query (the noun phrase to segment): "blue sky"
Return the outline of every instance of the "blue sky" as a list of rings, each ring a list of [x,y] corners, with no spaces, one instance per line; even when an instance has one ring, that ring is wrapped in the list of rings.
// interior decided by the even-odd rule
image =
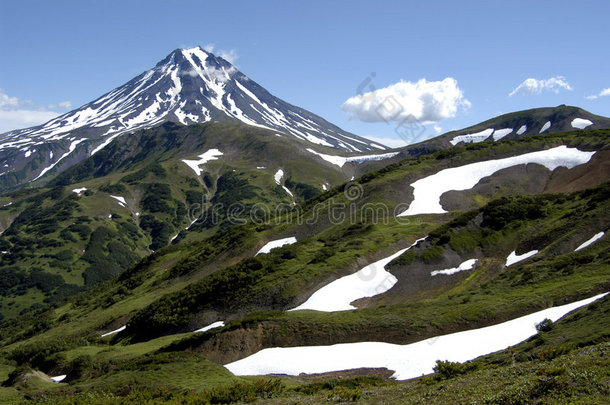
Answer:
[[[499,114],[522,109],[563,104],[577,105],[597,114],[610,116],[610,95],[598,96],[610,86],[607,18],[610,14],[610,3],[603,1],[470,1],[466,2],[432,1],[423,2],[391,1],[175,1],[38,1],[0,1],[0,133],[36,119],[42,120],[89,102],[155,65],[175,48],[214,44],[214,53],[233,52],[236,66],[274,95],[317,114],[347,130],[360,135],[397,139],[395,121],[374,118],[375,104],[367,106],[357,96],[341,109],[348,99],[373,90],[376,102],[395,95],[404,116],[410,114],[426,125],[426,136],[465,127]],[[514,95],[508,95],[527,79],[536,79],[525,83]]]

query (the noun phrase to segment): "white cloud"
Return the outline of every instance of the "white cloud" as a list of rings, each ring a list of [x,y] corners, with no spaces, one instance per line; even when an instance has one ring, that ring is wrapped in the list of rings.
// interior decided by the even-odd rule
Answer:
[[[232,64],[236,64],[235,63],[238,58],[237,52],[233,49],[227,50],[220,49],[215,55],[219,56],[227,61]],[[210,43],[208,44],[207,44],[203,47],[204,51],[208,52],[209,53],[214,53],[215,45],[216,44]]]
[[[65,109],[71,109],[72,107],[72,102],[70,101],[63,101],[58,103],[59,107]]]
[[[185,70],[181,70],[180,74],[184,76],[197,77],[201,74],[206,76],[215,81],[223,83],[227,82],[232,74],[238,71],[234,66],[227,70],[214,68],[214,67],[209,66],[204,70],[197,70],[193,69]]]
[[[7,132],[12,130],[25,128],[42,124],[61,114],[53,111],[17,110],[0,110],[0,133]]]
[[[366,122],[400,122],[404,120],[416,120],[423,124],[437,122],[443,119],[454,117],[460,107],[469,108],[471,104],[464,96],[455,79],[449,77],[441,81],[429,81],[422,79],[416,82],[401,81],[387,87],[349,98],[342,106],[342,110],[346,112],[350,119],[356,119]]]
[[[0,89],[0,109],[16,108],[18,106],[19,102],[18,98],[9,96],[3,91],[5,90]]]
[[[238,58],[236,51],[233,49],[229,50],[220,50],[218,55],[222,58],[229,62],[229,63],[234,64]]]
[[[599,93],[596,95],[587,96],[586,98],[589,99],[596,99],[600,97],[609,96],[610,96],[610,88],[605,88],[607,89],[604,89]]]
[[[443,130],[442,127],[438,126],[439,125],[434,125],[433,128],[436,134],[440,134],[442,131]]]
[[[534,95],[538,95],[545,91],[552,91],[558,94],[561,89],[572,90],[571,86],[563,76],[557,76],[547,79],[541,79],[529,78],[525,80],[508,95],[512,96],[516,94]]]
[[[42,124],[59,115],[59,112],[49,111],[42,107],[36,110],[31,109],[33,103],[28,100],[22,101],[15,97],[10,97],[0,88],[0,133],[2,133],[16,129],[20,129]]]

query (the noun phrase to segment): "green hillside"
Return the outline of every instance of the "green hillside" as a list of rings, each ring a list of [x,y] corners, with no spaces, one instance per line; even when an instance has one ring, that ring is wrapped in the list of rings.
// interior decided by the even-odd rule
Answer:
[[[292,138],[279,139],[274,133],[240,124],[218,123],[185,127],[169,123],[159,127],[115,140],[108,147],[57,176],[42,188],[27,189],[1,196],[0,223],[4,230],[0,238],[0,248],[3,252],[0,261],[0,316],[11,318],[44,304],[51,304],[80,291],[87,290],[117,275],[147,255],[171,243],[213,235],[218,230],[248,221],[255,205],[288,209],[294,204],[321,193],[323,184],[339,184],[348,178],[337,166],[320,164],[313,154],[307,151],[294,155],[305,147]],[[182,161],[218,146],[225,151],[222,158],[208,162],[200,176]],[[275,182],[274,175],[281,168],[285,174],[281,184],[292,190],[293,197]],[[192,237],[183,231],[187,228],[198,235]]]
[[[593,235],[610,229],[610,184],[606,164],[610,130],[575,131],[467,145],[397,162],[347,183],[346,172],[311,161],[302,161],[280,149],[261,164],[262,152],[238,160],[239,153],[207,163],[201,178],[172,154],[178,149],[193,150],[188,159],[213,148],[221,149],[221,133],[203,137],[195,132],[217,130],[218,126],[188,127],[179,146],[170,142],[173,132],[164,127],[131,140],[133,147],[110,148],[108,158],[95,163],[95,156],[52,180],[55,187],[15,193],[1,220],[11,224],[1,237],[10,252],[2,262],[21,252],[12,265],[17,283],[7,289],[2,308],[23,308],[19,301],[57,297],[48,308],[34,308],[4,322],[0,331],[0,372],[5,380],[0,396],[10,403],[23,399],[64,403],[220,403],[261,400],[267,403],[318,403],[324,401],[435,403],[471,402],[488,403],[598,403],[608,395],[608,333],[606,325],[609,298],[582,308],[520,345],[464,364],[438,363],[435,375],[404,382],[389,381],[387,370],[362,370],[329,375],[270,378],[235,377],[221,366],[268,347],[318,345],[365,341],[406,344],[439,335],[491,325],[539,310],[610,291],[610,249],[607,235],[579,252],[573,250]],[[540,188],[526,188],[502,171],[488,177],[496,186],[453,192],[450,213],[397,217],[413,199],[412,182],[446,168],[552,148],[561,145],[597,152],[589,162],[573,169],[536,170]],[[355,302],[358,310],[337,312],[285,311],[304,302],[313,292],[332,281],[408,246],[425,235],[429,237],[386,266],[399,282],[384,294]],[[62,284],[47,293],[33,284],[20,296],[24,283],[54,274],[68,282],[68,275],[53,268],[62,257],[56,250],[15,250],[16,242],[36,232],[54,241],[68,232],[75,239],[59,247],[74,250],[70,263],[75,288],[86,287],[86,270],[97,265],[113,274],[90,285],[91,289],[66,299],[59,295]],[[203,193],[211,204],[239,202],[249,209],[259,202],[287,205],[285,210],[229,222],[226,212],[215,225],[198,224],[166,247],[171,236],[190,224],[178,212],[178,206],[187,206],[189,190]],[[315,188],[328,181],[332,188],[298,196],[295,206],[273,177],[280,166],[294,182]],[[476,257],[476,268],[431,282],[430,270],[452,267]],[[241,127],[237,142],[261,142],[261,151],[274,150],[264,132],[259,138]],[[141,226],[146,215],[172,229],[157,246],[153,227]],[[267,241],[294,236],[299,242],[254,256]],[[505,268],[506,257],[514,250],[519,254],[538,249],[536,256]],[[191,332],[221,319],[227,326],[202,333]],[[68,374],[64,383],[51,384],[44,375]],[[137,158],[150,136],[156,146]],[[125,196],[127,207],[122,207],[109,195]],[[121,254],[127,245],[143,259]],[[100,335],[125,325],[125,331],[106,337]],[[255,168],[273,162],[276,166],[267,171]],[[90,195],[71,192],[85,186]],[[117,162],[106,169],[103,162]]]

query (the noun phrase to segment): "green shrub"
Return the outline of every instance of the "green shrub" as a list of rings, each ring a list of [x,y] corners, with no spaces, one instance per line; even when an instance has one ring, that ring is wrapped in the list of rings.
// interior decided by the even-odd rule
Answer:
[[[553,321],[551,319],[545,318],[545,319],[535,325],[537,331],[540,332],[548,332],[553,329],[554,325]]]
[[[101,191],[110,194],[123,194],[127,192],[127,189],[125,185],[121,183],[117,183],[115,184],[108,184],[100,186],[99,189]]]
[[[435,374],[434,375],[434,379],[441,380],[453,378],[459,375],[464,374],[477,368],[477,366],[473,363],[463,363],[437,360],[435,365],[433,369]]]

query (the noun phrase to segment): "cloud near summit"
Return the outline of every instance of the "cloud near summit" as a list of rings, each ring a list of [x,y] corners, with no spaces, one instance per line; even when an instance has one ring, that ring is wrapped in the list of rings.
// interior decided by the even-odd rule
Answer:
[[[552,91],[557,94],[562,89],[571,91],[572,88],[563,76],[556,76],[548,79],[541,79],[529,78],[525,80],[514,89],[509,95],[511,97],[517,94],[530,95],[538,95],[545,91]]]
[[[466,109],[472,104],[464,96],[455,79],[449,77],[439,81],[428,81],[424,78],[416,82],[403,81],[360,95],[349,98],[342,106],[342,110],[348,114],[349,118],[367,122],[384,122],[410,120],[415,119],[425,124],[437,122],[447,118],[455,117],[460,107]]]
[[[44,123],[61,114],[59,112],[53,111],[58,107],[62,109],[69,109],[73,104],[69,101],[62,101],[58,105],[52,104],[48,106],[41,106],[35,107],[31,101],[23,101],[16,97],[10,96],[3,91],[0,87],[0,133],[2,133],[17,129],[29,127]]]

